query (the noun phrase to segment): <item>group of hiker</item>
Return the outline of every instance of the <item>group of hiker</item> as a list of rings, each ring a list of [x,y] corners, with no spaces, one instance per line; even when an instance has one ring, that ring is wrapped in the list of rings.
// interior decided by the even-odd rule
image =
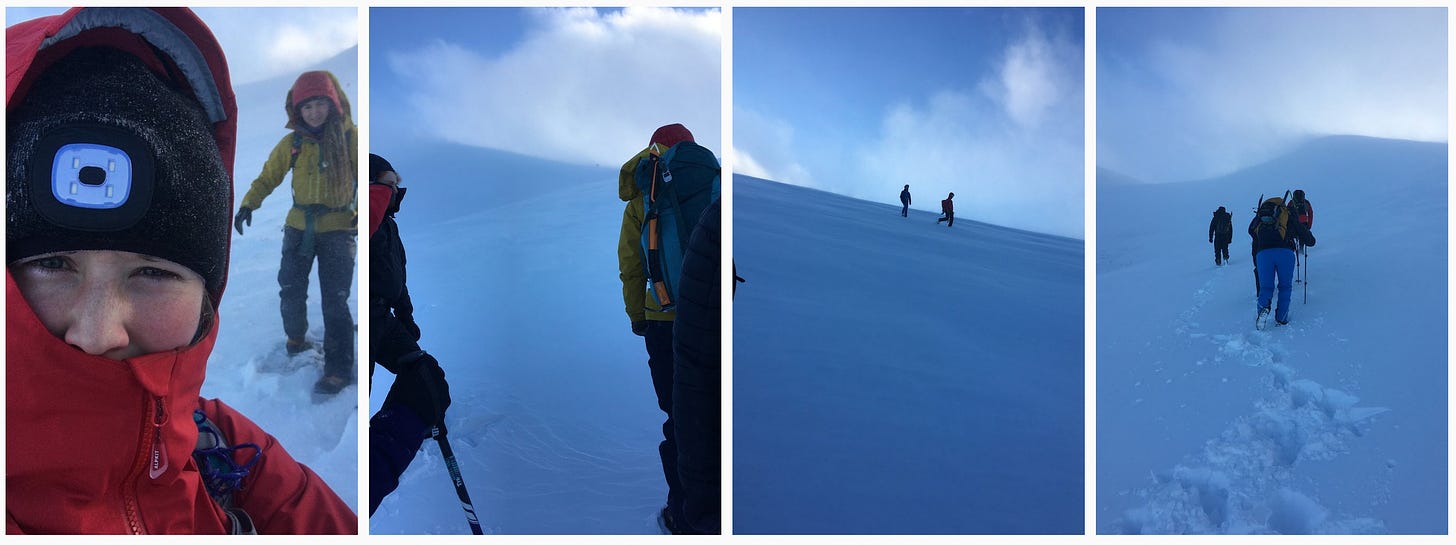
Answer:
[[[1257,298],[1256,328],[1264,329],[1271,314],[1277,326],[1288,324],[1294,282],[1303,282],[1294,276],[1303,258],[1308,255],[1306,248],[1314,246],[1316,241],[1312,231],[1314,211],[1303,189],[1295,190],[1286,204],[1285,197],[1270,197],[1261,201],[1247,231],[1251,238],[1251,253],[1254,261]],[[1208,229],[1208,241],[1214,245],[1215,264],[1220,267],[1230,261],[1228,247],[1233,238],[1232,215],[1222,205],[1214,213]],[[1276,286],[1278,294],[1278,306],[1271,311]]]
[[[946,222],[948,227],[953,226],[954,218],[954,208],[953,203],[954,193],[950,192],[947,198],[941,201],[942,211],[942,216],[937,219],[937,223]],[[908,209],[912,201],[908,183],[903,188],[900,194],[900,200],[902,204],[902,217],[908,217]]]

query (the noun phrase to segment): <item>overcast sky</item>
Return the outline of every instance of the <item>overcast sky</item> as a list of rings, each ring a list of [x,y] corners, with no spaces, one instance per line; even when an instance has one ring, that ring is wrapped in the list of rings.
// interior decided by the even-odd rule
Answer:
[[[211,30],[222,46],[229,65],[233,85],[237,86],[286,74],[292,74],[336,55],[358,44],[357,8],[197,8],[193,9]],[[38,17],[62,13],[64,8],[6,8],[6,26]]]
[[[1073,237],[1082,238],[1084,173],[1083,10],[1079,8],[738,8],[734,10],[734,172],[897,205],[900,188],[909,183],[915,208],[939,212],[941,200],[954,191],[958,217]]]
[[[1102,8],[1097,15],[1097,165],[1148,182],[1198,179],[1219,175],[1269,159],[1311,136],[1345,134],[1447,142],[1447,16],[1444,8]]]
[[[497,149],[570,163],[616,167],[646,146],[655,128],[681,122],[695,135],[695,140],[721,156],[721,18],[718,10],[641,8],[615,9],[565,8],[373,8],[370,13],[371,134],[390,138],[404,136],[442,140],[473,146]]]

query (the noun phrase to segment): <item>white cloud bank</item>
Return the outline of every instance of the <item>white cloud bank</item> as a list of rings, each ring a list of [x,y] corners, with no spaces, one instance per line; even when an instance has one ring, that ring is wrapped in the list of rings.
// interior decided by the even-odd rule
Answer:
[[[1431,141],[1447,141],[1447,15],[1441,9],[1326,9],[1264,9],[1198,10],[1199,17],[1207,17],[1207,33],[1166,37],[1133,58],[1099,58],[1098,165],[1151,181],[1176,181],[1217,175],[1267,159],[1300,140],[1315,135],[1346,134]]]
[[[677,122],[689,127],[698,142],[721,155],[721,17],[718,11],[630,8],[614,13],[601,13],[591,8],[531,9],[531,25],[522,41],[500,56],[487,56],[453,43],[437,42],[388,58],[391,67],[409,87],[407,107],[418,116],[420,126],[446,140],[467,145],[490,148],[573,163],[616,167],[645,146],[656,127]]]
[[[234,86],[241,85],[287,74],[294,75],[331,58],[359,44],[357,10],[352,8],[198,8],[194,10],[206,22],[225,50]]]

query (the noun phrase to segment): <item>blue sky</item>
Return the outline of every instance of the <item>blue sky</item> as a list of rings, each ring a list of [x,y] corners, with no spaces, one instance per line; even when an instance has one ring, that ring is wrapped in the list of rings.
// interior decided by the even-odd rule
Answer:
[[[194,8],[194,12],[205,22],[223,47],[228,62],[233,84],[237,86],[286,74],[294,74],[358,45],[358,9],[349,8]],[[6,8],[6,26],[38,17],[62,13],[64,8],[13,8]]]
[[[616,167],[644,147],[656,127],[677,122],[689,127],[699,143],[721,155],[721,15],[717,10],[645,8],[609,9],[569,8],[371,8],[370,16],[371,146],[404,140],[435,140],[506,151],[568,163]]]
[[[1084,127],[1083,67],[1085,63],[1082,8],[738,8],[734,10],[734,125],[733,162],[735,172],[898,205],[900,187],[910,183],[916,209],[939,211],[939,201],[953,190],[958,216],[1008,226],[1081,238],[1083,229]]]
[[[1097,15],[1097,166],[1150,183],[1214,177],[1274,157],[1309,137],[1336,134],[1447,142],[1447,13],[1440,8],[1102,8]]]

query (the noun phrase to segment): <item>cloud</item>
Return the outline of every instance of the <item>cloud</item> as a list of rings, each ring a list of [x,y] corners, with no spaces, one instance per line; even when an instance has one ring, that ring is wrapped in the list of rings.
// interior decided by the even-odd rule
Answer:
[[[234,85],[241,85],[287,74],[293,74],[331,58],[358,44],[358,29],[357,10],[353,8],[200,8],[195,10],[209,26],[226,53]]]
[[[754,177],[809,187],[818,187],[808,169],[798,161],[797,153],[800,149],[794,138],[795,131],[786,121],[769,118],[743,107],[734,107],[734,143],[732,159],[734,172]]]
[[[858,169],[867,182],[847,189],[856,197],[890,201],[901,185],[909,183],[919,209],[939,210],[938,202],[951,192],[957,193],[957,216],[1000,225],[1079,238],[1084,234],[1084,126],[1081,45],[1063,37],[1049,35],[1030,21],[1023,36],[1007,46],[998,69],[981,80],[975,93],[970,90],[943,90],[919,102],[906,101],[892,106],[884,116],[878,138],[859,153]]]
[[[999,77],[983,83],[983,90],[1000,103],[1013,121],[1024,127],[1034,127],[1043,121],[1059,99],[1067,95],[1067,86],[1073,83],[1080,83],[1081,77],[1074,81],[1065,75],[1063,68],[1080,60],[1068,56],[1080,52],[1080,48],[1050,43],[1039,27],[1028,22],[1026,34],[1021,40],[1007,48],[999,67]]]
[[[1210,177],[1265,160],[1311,135],[1342,134],[1434,141],[1447,141],[1447,35],[1445,11],[1424,9],[1269,9],[1189,10],[1188,16],[1202,31],[1155,37],[1127,58],[1099,58],[1098,95],[1099,165],[1148,180],[1166,181]]]
[[[408,87],[406,107],[416,114],[420,124],[444,140],[580,164],[616,165],[644,147],[657,126],[683,122],[701,144],[721,154],[721,21],[719,11],[633,8],[609,14],[586,8],[530,10],[530,26],[521,42],[499,56],[488,56],[458,44],[438,41],[411,51],[388,55],[390,67]]]

